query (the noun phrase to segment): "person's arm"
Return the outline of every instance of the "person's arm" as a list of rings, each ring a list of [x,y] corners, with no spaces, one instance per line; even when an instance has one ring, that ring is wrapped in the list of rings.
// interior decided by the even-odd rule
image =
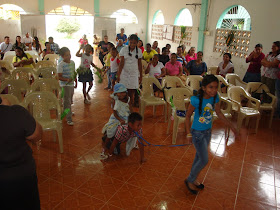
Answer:
[[[33,56],[27,55],[28,59],[29,60],[25,60],[24,63],[26,65],[33,64],[34,62],[33,58],[31,57]]]
[[[246,63],[252,62],[250,61],[252,60],[255,53],[255,51],[251,52],[250,54],[246,59]]]
[[[82,44],[77,52],[76,53],[77,58],[78,57],[82,57],[82,53],[80,53],[80,52],[83,47],[82,46]]]
[[[186,125],[187,137],[190,137],[191,139],[191,117],[195,109],[195,107],[191,104],[189,104],[188,109],[186,115]]]
[[[66,78],[62,76],[62,73],[58,73],[58,79],[61,81],[71,82],[72,80],[72,78]]]
[[[38,141],[42,138],[42,134],[43,130],[42,131],[42,127],[36,120],[36,127],[34,133],[27,137],[25,138],[28,140],[29,140],[34,143]]]
[[[117,43],[119,40],[117,35],[115,40],[116,40]]]
[[[114,150],[118,143],[118,141],[115,137],[110,147],[109,152],[109,156],[112,156]]]
[[[236,128],[224,115],[221,111],[220,104],[220,103],[221,102],[215,104],[215,111],[218,117],[228,126],[229,126],[234,133],[236,137],[238,134],[238,132]]]
[[[203,73],[200,75],[203,76],[206,74],[207,70],[207,66],[205,62],[204,61],[203,65],[202,69],[203,67]]]
[[[117,111],[115,110],[113,110],[113,113],[116,119],[119,120],[122,125],[125,124],[125,121],[119,117]]]
[[[277,68],[280,62],[278,59],[276,59],[273,61],[272,62],[268,61],[266,60],[268,59],[263,59],[261,62],[263,66],[270,68]]]
[[[29,44],[28,48],[30,52],[32,49],[32,44]]]
[[[13,59],[13,66],[15,67],[19,67],[23,66],[23,62],[22,61],[18,61],[17,63],[17,58],[16,55]]]
[[[142,75],[143,77],[142,73],[143,75],[142,70],[142,59],[140,58],[138,59],[138,63],[139,77],[139,84],[143,83],[142,82]]]
[[[122,72],[124,65],[125,60],[124,62],[124,56],[120,56],[120,61],[119,68],[117,72],[117,82],[121,81],[120,80],[120,76]]]
[[[166,69],[164,67],[161,69],[161,73],[158,77],[158,78],[163,77],[166,75]]]
[[[179,68],[179,72],[178,76],[182,76],[183,72],[183,69],[181,65]]]
[[[232,67],[228,69],[227,73],[233,73],[234,67]]]

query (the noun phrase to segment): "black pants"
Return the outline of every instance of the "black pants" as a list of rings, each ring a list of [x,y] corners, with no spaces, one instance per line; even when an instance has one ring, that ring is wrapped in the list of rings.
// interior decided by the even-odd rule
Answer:
[[[20,174],[18,179],[14,180],[4,181],[0,180],[0,209],[3,210],[40,210],[40,202],[37,179],[37,175],[35,173],[35,175],[28,177],[20,178]]]
[[[105,56],[101,54],[102,55],[99,55],[100,62],[101,62],[104,67],[105,63],[104,61],[103,61]],[[100,51],[100,53],[101,53],[101,52]]]

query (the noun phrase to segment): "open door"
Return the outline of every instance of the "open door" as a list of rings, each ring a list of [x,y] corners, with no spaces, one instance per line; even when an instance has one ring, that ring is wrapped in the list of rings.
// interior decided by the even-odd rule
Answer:
[[[96,34],[103,40],[104,35],[107,35],[110,41],[114,43],[115,43],[116,33],[116,19],[114,18],[98,17],[94,17],[94,34]]]
[[[21,18],[21,29],[22,35],[24,35],[28,32],[32,37],[37,36],[39,40],[46,40],[46,34],[45,19],[45,15],[21,15],[20,20]]]

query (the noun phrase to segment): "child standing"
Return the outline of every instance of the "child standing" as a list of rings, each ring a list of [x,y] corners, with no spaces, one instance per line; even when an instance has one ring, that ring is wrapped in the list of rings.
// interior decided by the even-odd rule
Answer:
[[[67,124],[72,126],[74,124],[72,120],[72,114],[71,105],[72,99],[74,92],[74,82],[72,77],[73,77],[75,69],[75,65],[74,61],[70,60],[71,58],[70,50],[66,47],[64,47],[60,49],[60,54],[63,60],[58,64],[57,69],[60,85],[64,90],[64,99],[63,97],[64,105],[64,109],[70,108],[70,112],[66,115]]]
[[[93,85],[92,80],[93,82],[93,75],[91,69],[90,71],[90,66],[96,67],[95,66],[95,64],[93,62],[93,57],[91,53],[93,52],[93,49],[91,45],[87,44],[85,47],[81,45],[80,48],[76,54],[77,57],[81,57],[81,63],[80,68],[82,72],[80,73],[79,74],[78,81],[83,83],[83,87],[84,103],[87,104],[91,104],[90,99],[91,101],[90,95],[89,97],[89,92],[91,89]],[[86,90],[86,84],[88,81],[89,85],[88,90]],[[80,53],[80,52],[83,48],[85,51],[85,53]]]
[[[119,83],[117,84],[116,84],[114,88],[114,93],[110,96],[114,99],[113,106],[113,114],[111,115],[109,120],[107,124],[103,127],[102,132],[103,133],[105,134],[107,139],[111,139],[115,135],[118,125],[122,125],[127,123],[129,114],[130,114],[131,110],[131,106],[129,106],[129,104],[130,98],[129,98],[127,93],[127,89],[123,84]],[[103,143],[103,147],[105,150],[105,146]]]
[[[196,150],[195,158],[189,175],[185,182],[188,189],[192,194],[196,194],[199,192],[195,189],[203,189],[204,185],[199,183],[196,179],[203,168],[207,165],[208,161],[208,146],[211,139],[211,130],[212,126],[213,112],[215,111],[219,118],[223,120],[225,124],[230,126],[236,136],[238,133],[236,129],[225,117],[221,111],[220,107],[219,98],[217,93],[219,82],[217,78],[213,75],[207,75],[202,79],[202,84],[197,96],[192,96],[191,100],[186,116],[187,138],[191,139],[191,137]],[[193,113],[194,111],[195,113],[191,131],[190,130],[190,119]]]
[[[112,139],[108,139],[103,143],[106,153],[109,148],[108,155],[105,157],[110,158],[111,157],[116,146],[121,144],[122,143],[126,142],[128,145],[129,141],[135,141],[130,144],[132,145],[136,143],[137,139],[138,136],[142,136],[142,116],[138,113],[134,112],[129,115],[128,120],[128,124],[122,125],[118,125],[116,132],[116,133]],[[140,159],[140,163],[142,163],[146,161],[144,157],[144,146],[142,141],[139,137],[140,145],[139,143]],[[133,147],[128,148],[128,146],[126,152],[127,156],[128,156]]]
[[[110,63],[110,59],[112,55],[111,54],[111,50],[114,46],[114,44],[110,43],[109,43],[107,47],[108,51],[108,53],[104,59],[105,59],[105,63],[106,69],[105,71],[107,74],[108,83],[106,88],[103,89],[108,90],[112,90],[112,86],[111,88],[112,85],[110,76],[111,72]]]
[[[110,77],[112,85],[112,89],[114,89],[115,84],[116,80],[116,76],[119,66],[120,61],[118,57],[117,58],[118,52],[117,50],[114,46],[111,50],[111,55],[112,55],[110,59],[110,63],[111,69]]]

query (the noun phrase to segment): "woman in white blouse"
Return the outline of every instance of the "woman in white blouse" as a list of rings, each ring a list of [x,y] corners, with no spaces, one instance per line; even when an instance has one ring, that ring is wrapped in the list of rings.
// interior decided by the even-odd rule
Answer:
[[[223,60],[219,65],[217,69],[217,73],[218,75],[222,75],[224,78],[227,73],[233,73],[234,71],[234,66],[231,61],[231,54],[229,53],[224,53],[223,58]]]

